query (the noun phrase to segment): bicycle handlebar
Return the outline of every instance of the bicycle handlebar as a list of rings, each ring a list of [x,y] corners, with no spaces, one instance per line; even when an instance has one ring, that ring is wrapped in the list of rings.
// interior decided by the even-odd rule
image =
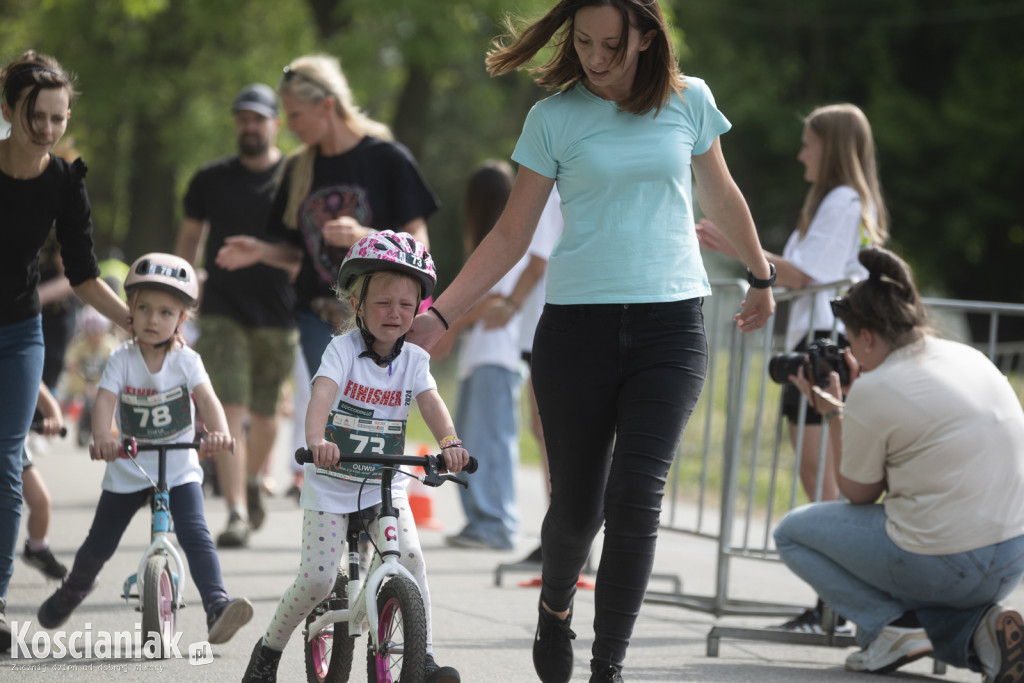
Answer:
[[[341,453],[339,461],[355,463],[362,463],[392,466],[406,465],[423,467],[429,480],[431,474],[436,473],[447,472],[443,455],[429,455],[423,456]],[[313,462],[312,452],[306,448],[298,448],[295,453],[295,460],[299,465]],[[468,474],[476,472],[479,463],[474,457],[470,456],[468,464],[462,471]]]
[[[42,420],[33,420],[30,426],[31,431],[39,434],[43,434],[43,424]],[[60,431],[58,435],[63,438],[67,435],[67,430],[66,426],[62,426]]]

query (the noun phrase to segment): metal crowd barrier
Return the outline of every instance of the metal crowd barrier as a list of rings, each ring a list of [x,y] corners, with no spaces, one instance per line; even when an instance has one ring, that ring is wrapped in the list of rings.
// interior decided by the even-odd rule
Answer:
[[[744,280],[713,280],[714,295],[705,301],[704,312],[709,345],[709,366],[704,392],[683,436],[667,491],[662,530],[703,538],[717,545],[715,583],[711,594],[690,594],[679,581],[667,591],[648,590],[647,602],[676,605],[720,616],[731,615],[792,617],[802,612],[805,606],[730,598],[730,571],[733,560],[781,563],[770,534],[781,515],[806,501],[799,478],[800,443],[790,446],[787,427],[780,411],[781,387],[768,376],[769,358],[784,350],[787,307],[796,299],[824,291],[839,293],[851,283],[840,281],[795,291],[776,290],[779,312],[761,331],[741,334],[732,319],[748,286]],[[925,298],[935,330],[940,336],[971,344],[968,315],[987,323],[987,339],[972,344],[982,351],[1008,376],[1019,397],[1024,389],[1024,343],[999,343],[1000,322],[1005,318],[1024,318],[1024,305]],[[752,639],[799,644],[854,646],[853,638],[826,630],[825,635],[715,626],[708,635],[707,655],[717,657],[720,638]],[[824,458],[828,427],[824,424],[818,456]],[[820,497],[824,467],[820,466],[815,499]],[[944,666],[936,661],[935,672],[942,673]],[[804,403],[798,427],[803,425]]]

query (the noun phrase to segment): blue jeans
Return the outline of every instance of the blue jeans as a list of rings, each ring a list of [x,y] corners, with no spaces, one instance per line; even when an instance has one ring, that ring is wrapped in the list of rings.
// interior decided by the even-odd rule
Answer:
[[[519,521],[515,487],[515,474],[519,461],[519,403],[522,379],[518,372],[494,365],[477,366],[467,378],[459,382],[458,407],[455,422],[457,432],[465,447],[480,463],[479,471],[467,479],[469,487],[459,489],[468,524],[460,534],[479,539],[499,549],[513,549]]]
[[[675,302],[654,304],[546,306],[537,327],[532,356],[533,382],[548,451],[552,492],[550,505],[542,526],[542,600],[555,611],[568,609],[597,533],[604,522],[604,543],[596,578],[593,663],[621,666],[652,570],[666,479],[686,424],[698,400],[707,372],[707,347],[700,298]]]
[[[296,319],[300,337],[300,345],[309,370],[310,378],[314,377],[320,366],[323,354],[334,335],[332,328],[317,315],[307,310],[299,310],[296,315]]]
[[[5,405],[0,412],[0,599],[5,600],[13,568],[22,510],[22,451],[35,410],[43,370],[44,348],[40,315],[26,321],[0,326],[0,374],[6,399]]]
[[[189,570],[206,611],[227,598],[218,557],[206,523],[201,484],[191,482],[170,489],[170,510],[177,539],[184,553]],[[90,590],[103,566],[113,555],[134,514],[149,501],[150,489],[144,489],[133,493],[116,493],[104,490],[100,496],[91,528],[85,541],[76,554],[73,566],[67,580],[69,587],[77,592]]]
[[[914,612],[934,646],[934,657],[955,666],[982,671],[971,644],[973,633],[987,609],[1011,593],[1024,576],[1024,536],[965,552],[943,555],[924,555],[905,551],[891,541],[885,529],[886,519],[883,504],[853,505],[843,502],[822,502],[793,509],[780,522],[773,535],[785,565],[814,588],[820,597],[840,614],[858,625],[856,640],[863,647],[873,641],[885,626],[907,612]]]

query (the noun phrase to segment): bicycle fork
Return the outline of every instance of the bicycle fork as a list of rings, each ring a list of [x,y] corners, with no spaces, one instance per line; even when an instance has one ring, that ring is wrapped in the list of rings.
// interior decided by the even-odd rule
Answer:
[[[161,553],[169,556],[174,565],[172,572],[174,593],[174,608],[179,609],[184,607],[183,596],[186,588],[187,578],[182,558],[175,546],[168,538],[170,526],[169,493],[165,491],[155,491],[153,495],[152,513],[151,543],[143,554],[137,568],[137,572],[126,579],[123,586],[123,597],[127,600],[131,600],[131,586],[138,586],[139,611],[143,611],[145,590],[142,579],[148,558],[154,554]]]

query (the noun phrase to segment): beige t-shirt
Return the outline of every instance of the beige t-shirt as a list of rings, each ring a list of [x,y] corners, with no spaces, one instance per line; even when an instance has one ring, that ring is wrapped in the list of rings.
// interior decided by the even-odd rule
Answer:
[[[880,366],[859,378],[851,389],[844,414],[842,474],[853,481],[868,484],[887,479],[888,493],[884,500],[888,535],[898,546],[910,552],[933,555],[961,552],[1001,542],[1024,534],[1024,410],[1006,378],[983,354],[964,344],[927,337],[923,341],[892,352]]]

